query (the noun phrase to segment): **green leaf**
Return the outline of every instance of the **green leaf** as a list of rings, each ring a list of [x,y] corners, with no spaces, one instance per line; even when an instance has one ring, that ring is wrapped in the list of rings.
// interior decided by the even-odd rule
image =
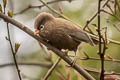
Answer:
[[[8,11],[8,15],[9,17],[13,17],[13,12],[12,11]]]
[[[20,44],[19,43],[15,43],[15,56],[20,46]]]

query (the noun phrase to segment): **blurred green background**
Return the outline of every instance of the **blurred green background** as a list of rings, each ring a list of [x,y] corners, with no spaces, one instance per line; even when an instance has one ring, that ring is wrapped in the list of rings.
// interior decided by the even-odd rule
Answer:
[[[19,65],[20,69],[23,79],[24,80],[38,80],[42,79],[50,67],[50,65],[54,63],[58,58],[58,56],[57,56],[52,52],[47,51],[45,45],[44,47],[45,51],[41,48],[38,44],[38,42],[22,31],[17,28],[13,27],[10,27],[10,32],[12,40],[13,45],[14,47],[15,43],[19,43],[20,44],[20,48],[18,49],[17,56],[16,54],[18,63],[24,63],[24,65]],[[97,10],[97,8],[98,0],[76,0],[69,2],[67,1],[59,2],[62,8],[64,15],[68,17],[75,22],[81,25],[82,27],[85,26],[87,20],[88,20],[94,15]],[[14,62],[11,54],[11,50],[9,44],[9,43],[5,38],[5,36],[7,36],[6,24],[2,21],[0,21],[0,48],[0,53],[1,51],[0,58],[0,65],[1,65]],[[120,41],[120,32],[112,25],[115,24],[120,30],[120,25],[119,20],[105,13],[101,13],[101,27],[107,27],[107,37],[115,40]],[[40,8],[42,9],[36,8],[38,9],[30,9],[21,14],[15,15],[13,18],[32,29],[33,31],[34,20],[37,15],[42,12],[48,12],[52,14],[57,17],[59,17],[57,15],[45,7]],[[61,61],[52,74],[49,79],[50,80],[63,80],[61,79],[60,79],[60,75],[65,77],[67,78],[69,74],[70,75],[70,79],[68,80],[86,80],[71,68],[68,68],[66,63],[63,61]],[[29,4],[36,6],[41,4],[39,0],[8,0],[7,6],[7,10],[11,10],[15,13],[17,13],[24,9],[28,7]],[[79,46],[79,48],[76,56],[80,56],[81,58],[85,57],[84,52],[86,52],[90,57],[99,58],[99,55],[97,54],[98,50],[98,46],[90,46],[89,44],[83,43]],[[11,66],[6,66],[8,67],[1,67],[0,70],[0,80],[19,80],[17,76],[16,70],[15,67]],[[77,62],[80,66],[85,67],[92,68],[97,70],[100,71],[100,60],[83,60],[77,59],[76,64]],[[107,48],[106,54],[115,59],[120,59],[119,55],[120,51],[120,46],[115,44],[109,44],[107,45],[108,49]],[[120,71],[119,72],[120,63],[118,62],[109,61],[105,61],[105,71],[119,73]],[[89,25],[89,26],[93,31],[93,32],[97,34],[96,29],[96,28],[93,24],[97,24],[97,16]],[[49,5],[50,6],[55,9],[58,10],[58,3],[54,3]],[[48,65],[48,67],[37,65],[32,64],[33,63],[43,63],[47,65]],[[99,76],[100,75],[92,72],[90,73],[98,80]],[[118,11],[117,15],[120,19],[120,11]],[[74,55],[74,52],[69,52],[69,55]],[[110,5],[113,10],[113,4],[110,3]],[[106,6],[105,8],[106,10],[110,12],[110,11]],[[26,63],[32,63],[30,64],[32,65],[26,65]],[[0,3],[2,3],[2,0],[0,0]],[[44,0],[47,1],[52,1],[50,0]],[[104,33],[104,29],[103,31],[103,35]],[[47,52],[46,54],[45,52],[46,50]],[[102,5],[104,2],[103,0]],[[9,25],[12,26],[14,25]]]

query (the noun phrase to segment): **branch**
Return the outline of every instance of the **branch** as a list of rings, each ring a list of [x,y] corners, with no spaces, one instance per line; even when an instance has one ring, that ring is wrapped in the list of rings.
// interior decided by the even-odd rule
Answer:
[[[6,23],[7,25],[8,36],[8,40],[10,44],[11,49],[13,58],[16,68],[18,75],[20,80],[22,80],[22,79],[18,65],[14,51],[11,40],[10,35],[8,23]]]
[[[113,21],[107,20],[107,23],[114,25],[112,26],[116,28],[115,29],[119,32],[120,32],[120,28],[116,25],[116,23],[111,22]]]
[[[69,57],[76,57],[76,59],[79,59],[79,60],[95,60],[95,61],[100,61],[100,58],[92,57],[87,55],[87,53],[86,53],[85,57],[80,57],[80,56],[73,56],[73,55],[69,55]],[[103,61],[116,62],[116,63],[120,63],[120,60],[119,59],[115,59],[110,56],[107,55],[107,58]],[[86,56],[87,55],[87,56]]]
[[[98,53],[100,57],[101,61],[101,67],[100,80],[104,80],[104,56],[106,48],[105,47],[102,53],[102,42],[101,41],[103,38],[104,46],[106,46],[104,39],[101,34],[101,18],[100,14],[101,10],[100,12],[101,6],[101,1],[103,0],[99,0],[98,3],[98,29],[99,43],[99,52]]]
[[[49,77],[58,64],[61,60],[61,58],[58,58],[57,60],[48,71],[43,80],[48,80]]]
[[[12,54],[14,63],[15,63],[16,70],[18,75],[19,80],[22,80],[21,73],[20,75],[20,70],[18,66],[16,58],[12,44],[10,33],[9,29],[9,25],[7,21],[6,23],[7,29],[8,39],[7,39],[9,42]],[[3,10],[4,8],[3,14],[6,14],[6,8],[7,0],[3,0]],[[1,12],[2,12],[2,11],[1,10]],[[8,13],[8,15],[9,15],[9,14]]]
[[[23,66],[21,65],[25,66],[29,65],[27,66],[38,66],[46,68],[49,68],[53,65],[51,63],[47,63],[43,62],[45,63],[39,62],[40,63],[30,62],[18,62],[18,66],[19,65]],[[15,66],[15,63],[6,63],[4,64],[0,64],[0,68],[3,68],[9,66]]]
[[[28,7],[19,12],[14,14],[15,15],[21,14],[30,9],[39,8],[39,9],[45,6],[46,5],[41,4],[43,5],[36,6],[28,5]],[[57,2],[68,1],[70,0],[53,0],[55,1],[50,1],[45,3],[50,4],[52,4]],[[71,1],[75,1],[73,0],[71,0]]]
[[[52,67],[53,64],[49,63],[45,62],[47,63],[43,62],[45,63],[41,62],[38,63],[34,62],[18,62],[18,65],[23,66],[30,66],[41,67],[48,68]],[[98,73],[99,75],[100,71],[99,70],[92,68],[87,67],[83,67],[87,72]],[[15,64],[13,63],[7,63],[6,64],[2,64],[1,63],[0,68],[2,68],[10,66],[15,66]],[[110,72],[105,72],[104,75],[120,75],[120,73]],[[62,65],[57,65],[60,66]],[[98,60],[100,60],[99,58]]]
[[[86,71],[94,73],[100,74],[100,71],[96,69],[93,68],[83,67]],[[120,75],[120,73],[110,72],[104,72],[104,75]]]
[[[37,35],[34,35],[34,32],[32,31],[28,28],[22,24],[11,18],[7,16],[0,12],[0,17],[9,23],[13,24],[14,25],[25,32],[31,36],[35,39],[39,41],[51,50],[57,55],[60,57],[66,62],[70,65],[78,72],[88,80],[95,80],[92,76],[81,67],[77,64],[75,63],[74,65],[70,63],[74,62],[72,60],[72,58],[71,60],[68,56],[64,56],[66,55],[61,51],[54,47],[49,44],[47,44],[47,43],[43,41],[41,37]]]
[[[98,13],[98,11],[96,12],[95,13],[89,20],[86,21],[85,27],[84,25],[83,29],[84,31],[87,27],[88,28],[89,23],[92,21],[93,21],[93,18],[94,20]],[[103,5],[103,7],[102,5],[103,9],[110,0],[107,0]]]

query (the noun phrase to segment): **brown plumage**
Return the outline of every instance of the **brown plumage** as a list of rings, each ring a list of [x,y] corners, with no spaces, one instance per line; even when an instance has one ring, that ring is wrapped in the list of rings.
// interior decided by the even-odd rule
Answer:
[[[85,42],[90,44],[93,45],[93,42],[90,36],[83,31],[77,26],[71,22],[67,20],[60,18],[56,18],[50,14],[45,12],[40,13],[37,17],[36,17],[34,25],[35,30],[35,34],[39,33],[40,36],[47,42],[53,46],[59,49],[59,50],[63,49],[67,49],[72,50],[76,52],[78,46],[81,42]]]

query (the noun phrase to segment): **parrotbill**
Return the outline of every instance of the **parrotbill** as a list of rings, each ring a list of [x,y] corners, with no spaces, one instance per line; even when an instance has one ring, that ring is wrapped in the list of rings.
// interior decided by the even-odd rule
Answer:
[[[42,36],[42,39],[51,45],[55,47],[60,50],[63,49],[68,49],[68,50],[76,52],[78,47],[81,42],[85,42],[90,44],[93,45],[94,45],[94,43],[91,37],[78,26],[74,24],[70,21],[60,18],[55,18],[52,14],[44,12],[41,13],[36,17],[34,25],[34,30],[35,28],[34,34],[37,35],[38,33],[41,38]]]

